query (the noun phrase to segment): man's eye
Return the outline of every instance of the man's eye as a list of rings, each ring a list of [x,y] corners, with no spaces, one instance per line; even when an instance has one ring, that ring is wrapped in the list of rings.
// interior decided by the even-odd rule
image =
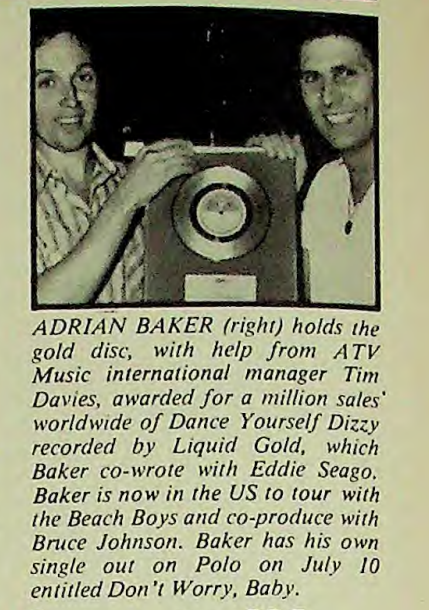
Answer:
[[[301,83],[305,85],[309,85],[317,83],[319,79],[319,75],[315,72],[306,72],[301,75]]]
[[[47,89],[52,88],[55,86],[56,82],[54,78],[52,77],[46,77],[39,79],[37,82],[37,87],[40,89]]]
[[[82,85],[91,85],[95,83],[96,79],[95,73],[90,70],[86,70],[88,71],[79,72],[76,76],[75,78],[77,82],[78,83]]]
[[[354,78],[358,73],[356,69],[345,66],[340,66],[340,67],[336,69],[336,74],[337,78],[346,79]]]

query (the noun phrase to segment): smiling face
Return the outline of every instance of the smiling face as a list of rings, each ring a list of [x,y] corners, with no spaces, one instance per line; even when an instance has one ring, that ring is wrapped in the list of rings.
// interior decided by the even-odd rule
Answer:
[[[70,33],[63,32],[45,41],[35,50],[35,107],[37,136],[48,146],[63,152],[77,151],[86,144],[93,131],[97,101],[98,87],[96,75],[91,63],[90,55],[77,38]]]
[[[374,117],[373,88],[373,67],[359,42],[345,36],[330,35],[325,37],[313,39],[303,44],[300,55],[301,93],[313,121],[318,130],[334,148],[342,152],[363,147],[372,140]]]

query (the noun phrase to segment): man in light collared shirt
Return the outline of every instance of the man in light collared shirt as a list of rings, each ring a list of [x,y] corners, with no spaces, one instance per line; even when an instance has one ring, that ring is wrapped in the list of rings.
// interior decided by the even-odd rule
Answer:
[[[92,140],[98,99],[98,81],[89,50],[76,34],[65,28],[34,36],[34,74],[36,177],[37,273],[37,303],[43,305],[101,303],[106,304],[138,302],[143,300],[144,262],[144,228],[140,221],[146,207],[172,179],[193,172],[192,146],[184,141],[163,141],[141,151],[127,171],[122,165],[112,163]]]
[[[314,20],[305,32],[299,46],[299,66],[301,95],[312,122],[317,130],[336,152],[338,158],[322,167],[313,179],[303,205],[302,226],[303,265],[306,299],[313,303],[326,304],[374,306],[376,301],[375,255],[374,140],[374,85],[375,81],[373,49],[368,43],[373,40],[366,33],[368,23],[361,20],[359,28],[348,24],[345,16],[326,16]],[[302,185],[307,168],[305,151],[299,136],[291,138],[284,134],[253,137],[248,143],[262,145],[270,156],[293,159],[295,163],[298,190]]]

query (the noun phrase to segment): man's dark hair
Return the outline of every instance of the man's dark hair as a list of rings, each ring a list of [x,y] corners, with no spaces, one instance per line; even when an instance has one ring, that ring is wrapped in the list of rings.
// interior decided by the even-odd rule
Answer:
[[[33,55],[37,48],[62,33],[68,33],[79,41],[80,45],[87,51],[92,58],[93,55],[89,41],[89,36],[82,25],[71,15],[70,11],[65,11],[59,10],[51,11],[48,9],[35,9],[30,12],[31,18],[31,50]]]
[[[303,45],[312,40],[329,36],[342,36],[347,37],[359,43],[375,70],[377,65],[378,53],[378,44],[377,19],[372,17],[338,14],[319,14],[317,15],[310,15],[307,22],[302,31],[298,41],[297,51],[299,55]]]

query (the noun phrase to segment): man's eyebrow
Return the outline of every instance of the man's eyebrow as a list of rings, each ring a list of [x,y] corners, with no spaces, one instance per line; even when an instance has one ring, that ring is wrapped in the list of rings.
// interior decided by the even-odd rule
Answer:
[[[51,69],[46,68],[36,69],[36,75],[43,74],[51,74],[55,73],[55,71]]]
[[[366,67],[357,61],[343,62],[339,61],[338,63],[333,64],[326,68],[330,72],[334,72],[346,69],[351,70],[355,70],[359,68],[364,68]],[[309,68],[301,68],[300,70],[301,74],[320,74],[325,70],[321,69],[308,67]]]
[[[357,60],[350,60],[348,61],[340,61],[337,63],[333,64],[332,68],[334,68],[341,67],[339,68],[348,67],[353,67],[361,65],[361,63]]]
[[[331,73],[339,72],[345,70],[352,71],[358,73],[364,72],[368,72],[371,68],[367,66],[363,63],[358,61],[352,61],[348,62],[345,62],[337,64],[331,67]]]
[[[77,66],[75,72],[83,68],[90,67],[88,68],[94,69],[93,64],[91,61],[87,61],[83,62]]]
[[[352,69],[357,69],[355,68],[359,65],[354,62],[346,63],[342,62],[344,63],[339,63],[334,65],[331,67],[331,71],[335,71],[347,69],[349,70]]]
[[[300,70],[300,74],[301,76],[306,75],[315,75],[320,74],[320,71],[316,69],[308,68],[301,68]]]
[[[85,61],[78,65],[74,71],[75,73],[81,69],[84,68],[88,67],[89,68],[94,69],[93,65],[91,61]],[[38,75],[44,73],[49,74],[53,74],[57,71],[51,68],[40,68],[36,70],[36,75]]]

